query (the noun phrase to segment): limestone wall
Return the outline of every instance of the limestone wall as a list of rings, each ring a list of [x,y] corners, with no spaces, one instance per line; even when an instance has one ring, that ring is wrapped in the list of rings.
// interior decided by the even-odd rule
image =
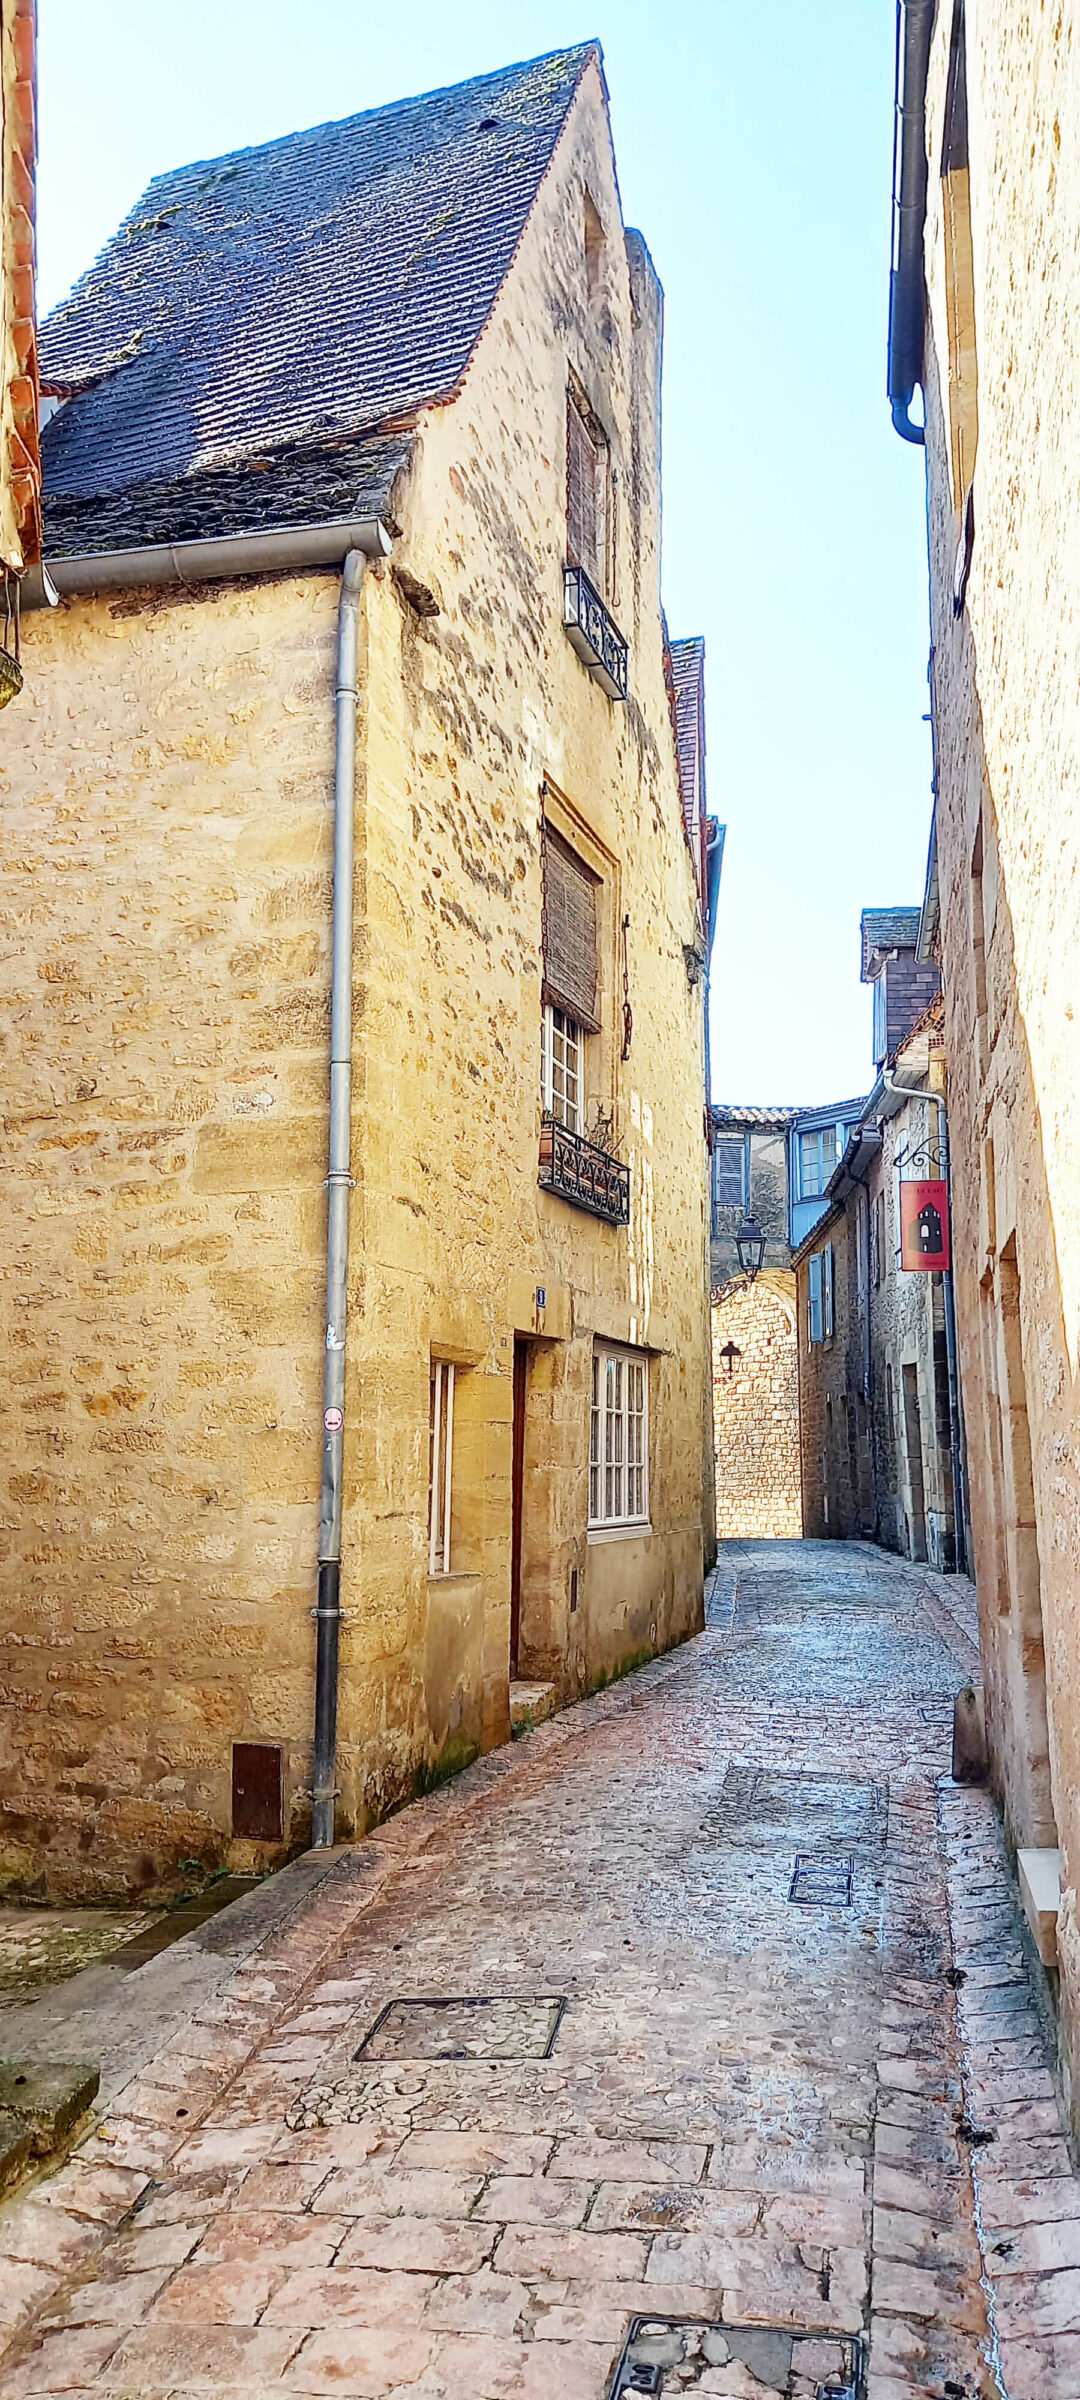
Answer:
[[[948,24],[935,29],[929,99],[930,190],[926,257],[931,306],[927,464],[929,482],[940,871],[949,1053],[958,1308],[969,1444],[972,1512],[994,1773],[1013,1841],[1062,1845],[1064,1896],[1060,1943],[1066,2072],[1074,2083],[1080,2042],[1080,1541],[1080,1111],[1080,1025],[1076,965],[1080,942],[1080,605],[1074,533],[1080,511],[1080,169],[1074,132],[1080,117],[1080,39],[1074,13],[969,0],[967,46],[978,446],[974,477],[974,541],[963,611],[954,615],[954,570],[961,527],[950,479],[950,394],[941,159]]]
[[[751,1284],[741,1280],[715,1296],[712,1313],[713,1403],[716,1451],[716,1525],[719,1538],[792,1538],[802,1532],[794,1275],[776,1273]],[[729,1360],[723,1354],[730,1343],[740,1353]]]
[[[659,620],[659,292],[642,244],[624,244],[599,78],[591,71],[459,400],[425,420],[394,507],[403,530],[392,563],[369,573],[363,593],[357,811],[354,1131],[341,1686],[341,1826],[365,1826],[425,1779],[508,1734],[513,1337],[529,1336],[521,1664],[570,1696],[700,1625],[708,1368],[702,988],[686,971],[702,932],[678,797]],[[230,1761],[236,1739],[281,1744],[292,1838],[307,1824],[321,1390],[335,577],[70,602],[30,624],[32,721],[0,749],[6,1184],[0,1329],[7,1462],[1,1611],[3,1867],[7,1880],[100,1892],[150,1879],[179,1857],[265,1856],[230,1838]],[[630,1231],[608,1227],[538,1190],[542,806],[567,830],[602,877],[602,1031],[589,1041],[589,1094],[611,1113],[633,1181]],[[631,642],[630,702],[614,706],[587,674],[562,631],[565,392],[571,366],[603,415],[619,480],[613,612]],[[596,1335],[648,1351],[652,1530],[612,1538],[587,1534],[590,1361]],[[428,1389],[433,1357],[457,1366],[452,1576],[428,1579]],[[619,1058],[619,936],[627,914],[634,1031],[629,1060]],[[607,231],[598,288],[585,282],[585,183]]]

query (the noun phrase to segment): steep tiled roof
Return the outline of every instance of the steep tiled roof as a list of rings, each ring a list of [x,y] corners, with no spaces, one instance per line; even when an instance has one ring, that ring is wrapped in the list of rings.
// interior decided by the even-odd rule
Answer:
[[[373,459],[367,438],[456,391],[513,257],[582,75],[600,47],[589,44],[158,177],[68,299],[52,313],[41,334],[45,383],[75,391],[45,429],[47,519],[66,549],[100,531],[112,542],[116,496],[151,490],[161,499],[173,486],[241,473],[246,524],[281,521],[278,461],[299,451],[339,459],[339,478],[348,491],[388,489],[402,449]]]
[[[920,910],[918,906],[865,910],[861,916],[862,976],[865,980],[871,954],[875,951],[888,951],[900,948],[914,949],[918,941]]]
[[[688,833],[693,833],[695,819],[705,815],[705,753],[704,686],[705,645],[702,637],[689,637],[669,644],[674,692],[679,773],[684,815]]]

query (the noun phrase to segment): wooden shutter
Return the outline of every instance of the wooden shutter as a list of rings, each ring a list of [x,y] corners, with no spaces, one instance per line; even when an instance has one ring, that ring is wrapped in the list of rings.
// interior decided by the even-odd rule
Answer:
[[[606,450],[600,436],[595,438],[572,394],[567,394],[567,562],[582,567],[602,597],[606,591],[605,565],[607,540],[606,515]]]
[[[599,1030],[598,994],[597,877],[550,826],[545,824],[542,831],[544,884],[543,929],[543,1001],[561,1009],[589,1032]]]

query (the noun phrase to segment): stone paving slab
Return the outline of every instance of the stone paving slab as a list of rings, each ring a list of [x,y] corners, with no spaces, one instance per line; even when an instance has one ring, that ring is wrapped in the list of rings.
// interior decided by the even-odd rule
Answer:
[[[317,1887],[245,1951],[117,2092],[108,2118],[65,2168],[0,2217],[0,2392],[167,2400],[197,2393],[342,2392],[394,2400],[607,2400],[632,2325],[682,2321],[761,2329],[755,2349],[684,2342],[671,2385],[748,2400],[835,2390],[846,2343],[865,2347],[865,2400],[1075,2400],[1080,2387],[1080,2189],[1069,2163],[995,1817],[987,1799],[948,1782],[953,1693],[972,1671],[964,1611],[928,1576],[861,1545],[731,1544],[716,1580],[717,1620],[697,1641],[500,1752],[329,1865]],[[497,1999],[498,2054],[434,2055],[417,2002]],[[794,1860],[801,1853],[851,1861],[850,1900],[794,1905]],[[551,1994],[566,1998],[549,2057],[504,2050]],[[370,2035],[397,2002],[390,2055],[372,2057]]]

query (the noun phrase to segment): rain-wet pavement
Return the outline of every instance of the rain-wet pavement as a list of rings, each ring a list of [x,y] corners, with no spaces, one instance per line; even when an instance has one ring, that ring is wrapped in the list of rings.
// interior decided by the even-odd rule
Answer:
[[[708,1633],[484,1762],[356,1848],[122,2092],[105,2127],[60,2173],[0,2219],[0,2322],[15,2334],[0,2379],[3,2394],[349,2393],[381,2400],[595,2400],[630,2392],[938,2400],[1074,2400],[1080,2389],[1080,2212],[991,1802],[948,1781],[953,1696],[977,1666],[970,1590],[856,1544],[728,1544],[711,1587]]]

